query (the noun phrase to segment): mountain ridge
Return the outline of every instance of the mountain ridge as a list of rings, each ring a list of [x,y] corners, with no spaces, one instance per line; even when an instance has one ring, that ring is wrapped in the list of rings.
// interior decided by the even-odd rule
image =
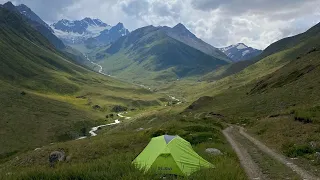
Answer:
[[[44,21],[38,16],[29,8],[25,5],[14,6],[10,1],[2,5],[2,7],[12,12],[20,14],[25,18],[29,25],[35,29],[39,32],[45,37],[58,49],[62,50],[66,48],[65,44],[58,38],[53,34],[52,29],[48,27]]]
[[[218,57],[227,61],[231,62],[231,60],[222,52],[217,48],[205,42],[199,38],[188,29],[181,23],[178,23],[178,24],[171,28],[167,26],[165,26],[161,27],[162,30],[167,33],[167,35],[173,38],[190,46],[203,52],[204,53],[209,55],[213,57]]]
[[[57,36],[61,39],[68,44],[80,44],[84,43],[88,47],[92,48],[103,45],[107,45],[116,40],[120,37],[129,33],[122,23],[118,23],[117,25],[113,26],[109,25],[105,23],[99,19],[93,19],[87,17],[81,20],[68,20],[64,19],[52,24],[51,26]]]
[[[96,53],[102,58],[96,59],[103,67],[107,74],[111,74],[125,78],[132,78],[138,80],[140,78],[149,80],[153,79],[157,81],[174,80],[186,77],[199,75],[211,70],[213,70],[222,65],[230,63],[224,59],[220,59],[219,57],[213,57],[178,40],[170,36],[160,27],[155,27],[151,25],[145,27],[139,28],[126,36],[120,38],[104,50]]]

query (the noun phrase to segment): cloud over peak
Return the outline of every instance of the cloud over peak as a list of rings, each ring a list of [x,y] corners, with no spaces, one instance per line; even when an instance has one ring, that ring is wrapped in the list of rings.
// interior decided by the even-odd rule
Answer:
[[[102,20],[109,24],[114,24],[122,22],[131,30],[148,25],[162,25],[173,26],[181,22],[194,33],[199,37],[216,47],[220,47],[243,42],[248,45],[258,48],[264,48],[270,44],[284,37],[294,35],[304,31],[317,23],[320,16],[319,9],[320,0],[310,0],[306,1],[296,0],[245,0],[241,1],[237,0],[110,0],[106,1],[102,0],[57,0],[53,1],[49,0],[13,0],[13,4],[25,4],[33,10],[43,19],[48,22],[53,22],[63,18],[68,19],[80,19],[84,17],[94,17]],[[0,0],[0,4],[6,2],[5,0]]]

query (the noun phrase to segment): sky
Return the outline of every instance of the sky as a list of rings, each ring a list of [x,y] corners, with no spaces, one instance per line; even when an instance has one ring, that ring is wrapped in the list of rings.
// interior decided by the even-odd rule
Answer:
[[[45,21],[50,24],[61,19],[78,20],[85,17],[98,18],[108,24],[113,25],[122,22],[131,31],[141,27],[149,25],[160,26],[173,26],[181,22],[192,32],[205,41],[216,47],[222,47],[242,42],[254,48],[263,49],[272,43],[282,38],[298,34],[305,31],[320,21],[320,0],[11,0],[15,5],[23,3],[29,7]],[[0,0],[0,3],[5,3],[7,0]]]

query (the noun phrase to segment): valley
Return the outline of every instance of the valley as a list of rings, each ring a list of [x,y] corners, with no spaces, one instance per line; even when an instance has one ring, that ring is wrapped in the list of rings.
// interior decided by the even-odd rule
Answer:
[[[150,25],[129,31],[122,22],[110,25],[97,18],[82,18],[78,20],[63,19],[49,25],[25,5],[14,5],[10,2],[0,5],[0,155],[0,179],[171,179],[208,179],[212,180],[231,179],[304,179],[317,180],[320,176],[320,23],[302,33],[276,41],[263,50],[256,49],[241,43],[222,48],[217,48],[199,38],[181,22],[171,27]],[[212,164],[214,168],[201,169],[187,177],[173,176],[166,174],[162,175],[149,171],[140,170],[131,163],[146,147],[150,139],[162,135],[177,135],[186,140],[196,153]]]

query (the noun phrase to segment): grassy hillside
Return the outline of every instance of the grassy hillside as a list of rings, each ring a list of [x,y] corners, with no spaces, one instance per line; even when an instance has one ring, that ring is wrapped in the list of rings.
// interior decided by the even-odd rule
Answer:
[[[202,116],[195,120],[193,116],[185,117],[176,114],[182,110],[168,107],[140,114],[134,119],[124,121],[119,126],[103,129],[99,131],[99,136],[92,138],[76,141],[71,141],[63,143],[59,143],[43,147],[40,150],[27,152],[19,155],[20,159],[13,159],[3,164],[0,169],[0,178],[3,177],[7,179],[25,178],[42,179],[126,179],[158,179],[160,175],[155,175],[151,173],[144,173],[136,169],[131,163],[134,159],[144,148],[148,143],[152,137],[164,134],[178,134],[190,142],[197,153],[210,162],[214,164],[215,169],[205,169],[196,173],[191,175],[190,179],[247,179],[245,173],[241,168],[237,158],[220,131],[224,126],[219,119]],[[69,161],[60,163],[54,168],[49,167],[47,155],[51,152],[59,149],[65,151],[70,158]],[[219,148],[224,154],[220,156],[213,156],[204,152],[206,148]],[[173,176],[166,179],[176,179]]]
[[[73,63],[60,54],[48,40],[30,26],[19,14],[0,8],[0,73],[1,91],[0,102],[1,112],[4,116],[0,118],[1,129],[0,152],[0,160],[14,154],[18,151],[24,151],[33,148],[39,147],[53,142],[70,140],[86,134],[92,125],[105,124],[108,120],[106,117],[115,105],[122,105],[129,108],[142,109],[147,107],[160,105],[159,96],[154,94],[147,90],[141,89],[133,85],[100,75]]]
[[[215,81],[232,75],[240,72],[246,68],[250,66],[254,69],[256,62],[269,58],[271,60],[267,60],[268,64],[269,64],[267,68],[275,68],[285,64],[290,61],[300,57],[302,55],[307,51],[311,51],[315,47],[317,47],[320,34],[320,23],[305,32],[291,37],[285,38],[274,43],[267,47],[260,55],[253,58],[248,61],[240,62],[235,63],[224,66],[217,71],[211,72],[204,76],[201,80],[210,81]],[[260,69],[261,74],[265,76],[265,69]],[[277,57],[273,55],[278,53]],[[281,59],[281,61],[277,60]]]
[[[315,154],[320,151],[319,127],[320,129],[319,112],[320,96],[319,92],[320,74],[320,47],[319,34],[314,31],[318,25],[305,33],[314,32],[309,36],[302,36],[307,38],[294,45],[290,48],[268,56],[240,72],[236,74],[208,84],[201,82],[192,89],[194,90],[187,89],[186,94],[190,94],[194,97],[208,95],[214,97],[211,99],[200,99],[197,103],[198,108],[193,111],[213,111],[226,117],[229,122],[238,124],[246,127],[250,129],[251,133],[265,141],[268,145],[288,156],[292,158],[298,158],[296,163],[300,163],[306,168],[311,170],[318,175],[319,163]],[[176,85],[182,92],[185,82]]]
[[[100,51],[93,55],[95,58],[98,53],[104,58],[96,60],[103,66],[106,73],[111,74],[124,79],[149,83],[150,81],[154,82],[168,80],[175,80],[180,78],[204,74],[228,63],[225,60],[212,57],[181,42],[170,37],[158,28],[151,26],[141,28],[135,31],[113,43],[110,47],[105,50]]]

